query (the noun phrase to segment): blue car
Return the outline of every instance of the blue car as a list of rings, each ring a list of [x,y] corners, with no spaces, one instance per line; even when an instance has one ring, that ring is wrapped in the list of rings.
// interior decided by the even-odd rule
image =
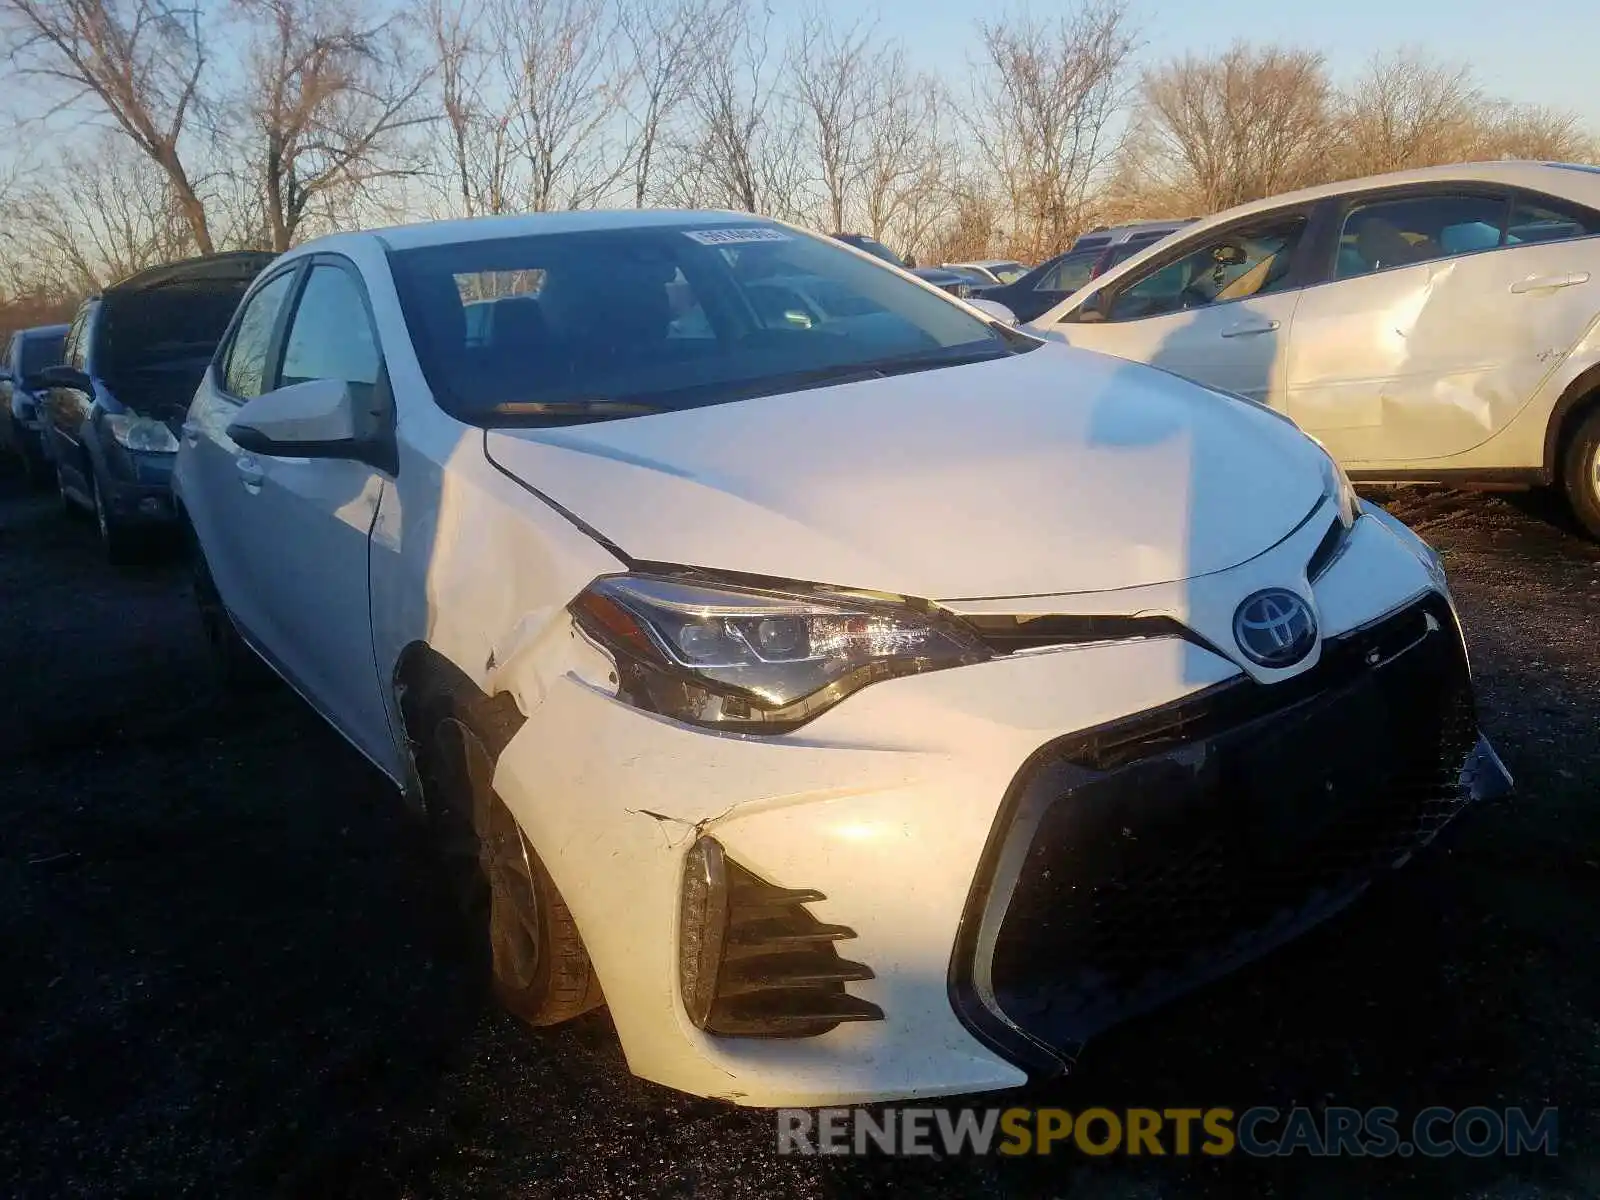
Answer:
[[[275,255],[248,251],[192,259],[145,270],[84,301],[67,331],[60,363],[41,372],[45,439],[64,503],[92,511],[108,558],[116,562],[131,556],[146,533],[177,521],[169,485],[182,423],[197,386],[243,293]]]
[[[45,369],[60,362],[67,325],[50,325],[21,330],[12,335],[0,364],[0,441],[19,460],[25,477],[36,486],[49,478],[50,466],[43,439],[41,409],[37,392],[42,385],[39,375]]]

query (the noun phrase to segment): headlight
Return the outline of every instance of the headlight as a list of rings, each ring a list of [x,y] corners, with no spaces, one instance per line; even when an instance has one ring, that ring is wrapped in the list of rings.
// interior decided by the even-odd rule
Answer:
[[[149,452],[176,452],[180,447],[168,426],[159,420],[130,414],[108,414],[103,420],[118,443],[130,450]]]
[[[1336,500],[1339,520],[1346,530],[1350,529],[1362,512],[1362,504],[1344,468],[1318,443],[1325,455],[1324,475],[1325,485],[1325,494],[1330,495]]]
[[[981,661],[992,655],[975,636],[953,623],[890,600],[748,589],[643,575],[620,575],[599,578],[568,606],[579,628],[616,662],[618,697],[637,707],[703,727],[775,734],[793,729],[868,684],[893,677]]]

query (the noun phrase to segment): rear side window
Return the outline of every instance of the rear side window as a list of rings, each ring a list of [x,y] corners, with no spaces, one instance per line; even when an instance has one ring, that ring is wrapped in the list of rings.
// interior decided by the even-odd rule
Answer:
[[[1335,277],[1342,279],[1498,247],[1502,244],[1507,211],[1505,198],[1483,195],[1433,194],[1362,204],[1349,211],[1341,231]]]
[[[302,292],[286,338],[279,383],[281,387],[316,379],[338,380],[350,384],[357,397],[377,384],[381,368],[381,356],[359,283],[350,273],[340,267],[320,264],[312,268]]]
[[[1572,239],[1600,234],[1600,213],[1580,207],[1542,198],[1515,197],[1507,229],[1506,244],[1510,245]]]
[[[279,313],[288,295],[295,273],[291,270],[276,276],[249,298],[241,315],[224,364],[224,389],[232,395],[246,399],[261,395],[266,377],[267,361]]]

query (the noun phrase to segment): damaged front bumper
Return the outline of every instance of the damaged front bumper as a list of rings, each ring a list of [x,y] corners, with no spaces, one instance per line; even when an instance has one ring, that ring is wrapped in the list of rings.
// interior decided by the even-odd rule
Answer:
[[[1085,644],[876,683],[786,736],[762,737],[699,730],[632,708],[607,690],[606,664],[577,632],[557,627],[503,677],[529,718],[499,759],[494,785],[523,826],[571,910],[599,976],[631,1070],[685,1091],[760,1106],[846,1104],[1004,1089],[1061,1066],[1094,1031],[1255,956],[1345,904],[1378,872],[1402,861],[1471,801],[1504,790],[1510,779],[1477,731],[1465,654],[1452,610],[1417,553],[1378,522],[1361,522],[1352,547],[1316,586],[1326,637],[1318,664],[1292,680],[1257,681],[1216,651],[1175,636]],[[711,935],[724,947],[730,926],[745,923],[744,958],[732,972],[710,951],[685,882],[703,870],[710,841],[742,909]],[[783,1011],[791,1037],[726,1036],[764,1026],[748,988],[770,985],[797,938],[816,951],[804,999],[824,1006]],[[1207,584],[1222,600],[1283,579],[1284,561],[1269,554]],[[1206,593],[1191,581],[1172,602],[1205,622]]]
[[[1271,689],[1237,679],[1155,711],[1067,737],[1041,750],[1014,781],[971,899],[952,970],[952,1000],[973,1029],[1008,1057],[1044,1074],[1063,1070],[1089,1037],[1268,951],[1341,908],[1385,870],[1402,865],[1470,804],[1508,792],[1510,777],[1478,729],[1470,679],[1448,602],[1434,594],[1379,621],[1328,641],[1318,667]]]

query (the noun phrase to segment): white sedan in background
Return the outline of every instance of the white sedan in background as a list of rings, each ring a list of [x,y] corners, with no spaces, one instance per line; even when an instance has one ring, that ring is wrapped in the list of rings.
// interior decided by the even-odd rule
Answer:
[[[1588,531],[1600,538],[1600,166],[1494,162],[1425,169],[1322,186],[1245,205],[1196,223],[1106,273],[1027,326],[1043,335],[1156,366],[1266,402],[1320,440],[1356,479],[1509,486],[1560,485]]]
[[[841,243],[738,213],[625,212],[495,218],[326,237],[282,256],[246,297],[189,411],[174,485],[197,541],[196,586],[206,630],[229,678],[260,656],[422,808],[485,902],[479,928],[503,1002],[531,1024],[550,1024],[607,1003],[633,1072],[683,1090],[761,1106],[854,1102],[1005,1088],[1066,1065],[1087,1036],[1293,936],[1407,857],[1469,803],[1510,783],[1478,729],[1463,642],[1438,559],[1396,520],[1362,507],[1328,455],[1276,413],[1171,375],[1032,338]],[[857,315],[816,320],[773,298],[796,279]]]

